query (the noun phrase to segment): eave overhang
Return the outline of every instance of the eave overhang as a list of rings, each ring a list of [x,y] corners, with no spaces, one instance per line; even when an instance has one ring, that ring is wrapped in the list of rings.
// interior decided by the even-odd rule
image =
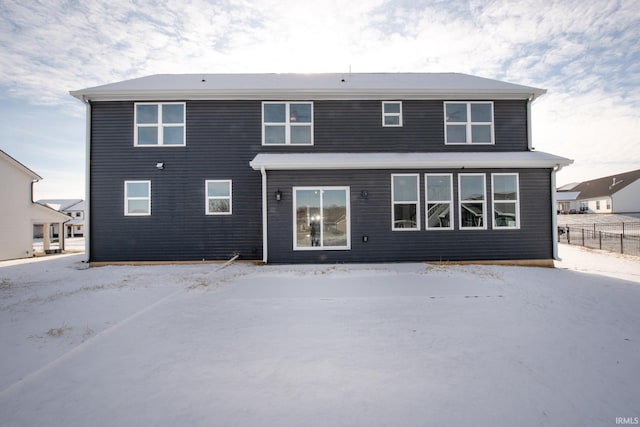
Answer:
[[[258,154],[249,164],[255,170],[334,170],[357,169],[361,170],[372,169],[463,169],[494,168],[560,168],[572,164],[573,160],[543,152],[467,152],[459,153],[286,153],[282,154],[266,153]]]

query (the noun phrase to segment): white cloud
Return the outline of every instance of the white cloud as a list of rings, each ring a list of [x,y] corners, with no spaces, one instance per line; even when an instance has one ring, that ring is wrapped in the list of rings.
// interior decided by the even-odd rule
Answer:
[[[365,1],[320,0],[304,2],[285,2],[278,0],[224,0],[213,2],[203,0],[54,2],[6,0],[0,5],[0,87],[7,89],[5,96],[24,97],[35,103],[58,105],[76,115],[81,109],[67,91],[155,73],[218,72],[303,72],[352,71],[450,71],[463,72],[546,88],[550,92],[534,106],[535,146],[577,159],[575,165],[565,170],[581,174],[599,175],[590,162],[608,162],[612,165],[628,166],[639,160],[636,144],[640,106],[640,45],[637,41],[640,13],[632,0],[599,1],[569,0],[526,0],[515,2],[506,0],[434,1],[375,0]]]

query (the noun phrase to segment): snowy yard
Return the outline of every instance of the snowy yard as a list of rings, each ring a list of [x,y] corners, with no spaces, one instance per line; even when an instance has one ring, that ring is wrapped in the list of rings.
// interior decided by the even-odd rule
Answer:
[[[213,264],[140,267],[113,266],[87,269],[82,254],[0,263],[0,425],[5,426],[303,426],[614,426],[618,417],[640,417],[640,260],[561,245],[558,269],[481,266],[449,266],[417,263],[363,265],[263,266],[236,263],[220,271]]]

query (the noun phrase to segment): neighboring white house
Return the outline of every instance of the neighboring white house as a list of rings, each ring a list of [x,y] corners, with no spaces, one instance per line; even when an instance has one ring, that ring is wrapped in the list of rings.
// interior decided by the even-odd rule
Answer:
[[[85,202],[81,199],[41,199],[36,202],[38,203],[65,214],[71,218],[65,223],[65,237],[76,237],[84,235],[84,220]],[[42,228],[36,226],[34,229],[34,237],[42,237]],[[54,226],[53,231],[54,236],[59,236],[59,229]]]
[[[562,213],[636,213],[640,212],[640,169],[633,171],[609,176],[579,183],[570,184],[559,188],[556,197],[558,211]]]
[[[0,151],[0,199],[0,260],[14,259],[33,256],[33,224],[44,224],[47,230],[50,224],[56,224],[60,227],[67,221],[69,217],[45,206],[33,202],[33,184],[41,180],[40,176],[1,150]],[[46,234],[43,242],[45,250],[49,250],[50,244],[49,235]],[[64,249],[64,238],[60,239],[60,249]]]

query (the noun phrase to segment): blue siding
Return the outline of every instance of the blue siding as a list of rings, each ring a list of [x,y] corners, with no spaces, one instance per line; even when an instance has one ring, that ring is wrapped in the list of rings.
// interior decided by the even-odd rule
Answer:
[[[249,168],[249,163],[259,152],[341,152],[492,151],[523,151],[527,149],[526,101],[495,101],[495,146],[444,146],[443,101],[403,101],[403,128],[382,128],[381,101],[314,101],[315,145],[310,147],[265,147],[261,145],[261,101],[186,101],[186,147],[133,147],[133,102],[98,102],[92,104],[91,145],[90,155],[91,261],[224,260],[239,252],[242,259],[262,259],[261,174]],[[269,195],[279,188],[285,193],[285,200],[278,205],[269,197],[269,224],[270,260],[280,262],[390,261],[395,260],[453,259],[551,258],[549,171],[521,171],[521,189],[523,229],[519,231],[452,231],[397,233],[390,232],[390,171],[324,171],[320,172],[269,172]],[[351,185],[352,251],[292,252],[292,214],[290,204],[292,185]],[[205,216],[205,183],[207,179],[233,179],[233,216]],[[152,184],[152,215],[148,217],[124,217],[124,184],[125,180],[150,180]],[[358,198],[362,189],[369,190],[369,200]],[[155,168],[157,161],[165,164],[163,171]],[[365,245],[360,239],[364,234],[371,238]],[[487,239],[491,239],[492,251],[487,251]]]

